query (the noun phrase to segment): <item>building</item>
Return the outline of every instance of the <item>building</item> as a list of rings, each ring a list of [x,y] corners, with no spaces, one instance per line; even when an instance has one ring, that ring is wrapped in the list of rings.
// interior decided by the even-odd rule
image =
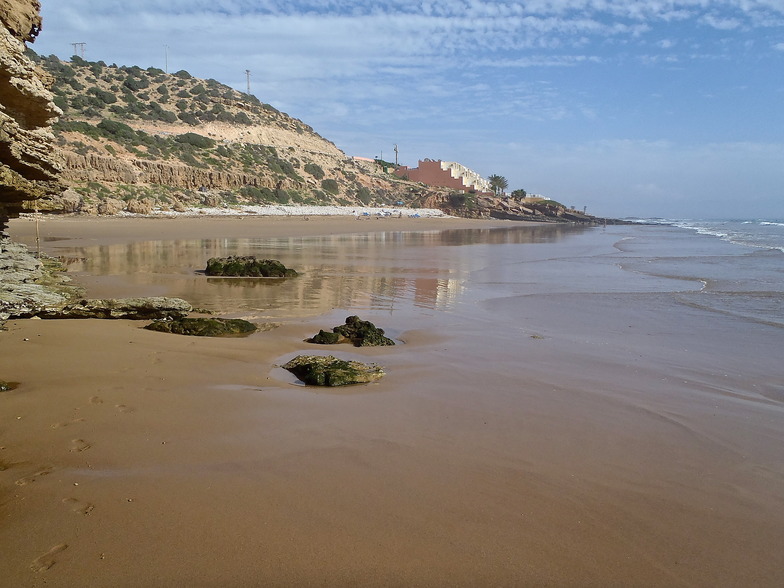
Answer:
[[[480,193],[492,193],[489,181],[485,179],[477,173],[458,163],[427,159],[418,161],[418,167],[412,168],[401,166],[395,169],[395,174],[401,177],[406,177],[410,180],[432,186],[443,187],[461,191],[474,191]]]

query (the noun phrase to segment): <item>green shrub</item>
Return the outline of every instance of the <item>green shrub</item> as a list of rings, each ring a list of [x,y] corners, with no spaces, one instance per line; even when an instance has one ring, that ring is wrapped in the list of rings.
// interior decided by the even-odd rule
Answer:
[[[189,132],[189,133],[182,134],[175,137],[175,141],[179,143],[188,144],[200,148],[212,148],[215,144],[215,140],[198,134]]]
[[[197,118],[193,113],[187,112],[182,112],[177,115],[180,120],[192,126],[197,126],[199,122]]]
[[[339,191],[339,186],[336,180],[332,179],[326,179],[321,181],[321,186],[324,191],[330,194],[337,194]]]
[[[321,167],[314,163],[307,163],[303,168],[305,172],[311,175],[318,180],[324,179],[325,173]]]
[[[131,91],[135,92],[149,87],[149,82],[145,79],[141,79],[128,76],[122,84]]]
[[[63,96],[55,96],[53,100],[56,106],[57,106],[65,113],[70,109],[67,98]]]
[[[96,126],[110,136],[115,137],[137,140],[136,132],[129,126],[121,122],[107,119],[104,119]]]
[[[87,90],[88,93],[93,95],[105,104],[113,104],[117,102],[116,96],[112,93],[107,91],[102,90],[97,87],[92,87]]]
[[[253,124],[251,120],[245,112],[241,112],[234,116],[234,122],[238,124],[249,125]]]
[[[357,194],[357,199],[365,205],[369,205],[372,200],[372,194],[368,188],[363,186],[358,189]]]
[[[191,79],[192,77],[190,73],[185,70],[180,70],[172,75],[176,77],[184,80],[187,79]]]

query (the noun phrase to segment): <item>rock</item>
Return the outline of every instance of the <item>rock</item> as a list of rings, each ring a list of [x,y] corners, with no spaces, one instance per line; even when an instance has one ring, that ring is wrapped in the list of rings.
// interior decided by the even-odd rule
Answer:
[[[98,204],[98,215],[114,215],[123,210],[125,205],[124,201],[113,198],[107,198]]]
[[[72,285],[69,277],[65,276],[60,265],[50,258],[36,259],[24,245],[14,243],[6,238],[0,238],[0,319],[32,317],[44,308],[61,306],[81,294],[81,289]]]
[[[257,327],[253,323],[240,319],[210,318],[182,318],[169,321],[156,321],[143,328],[154,331],[194,336],[219,337],[237,337],[246,336],[256,331]]]
[[[321,330],[317,335],[306,341],[310,343],[321,344],[334,344],[349,341],[356,347],[377,346],[386,346],[395,345],[395,342],[384,335],[384,330],[376,327],[372,322],[362,320],[357,316],[349,316],[346,320],[344,325],[334,327],[332,333]]]
[[[129,213],[145,215],[149,215],[152,211],[154,207],[155,202],[150,198],[145,198],[140,200],[130,200],[127,204],[126,209]]]
[[[61,194],[42,201],[40,208],[47,211],[69,213],[76,213],[81,210],[82,202],[82,198],[80,194],[69,187]]]
[[[17,388],[18,387],[18,383],[14,382],[8,382],[0,380],[0,392],[3,392],[13,390]]]
[[[178,298],[158,297],[149,297],[145,298],[87,299],[58,308],[47,308],[36,314],[42,318],[51,319],[74,318],[123,319],[144,320],[182,318],[192,310],[192,306],[184,300]]]
[[[376,381],[385,375],[382,368],[376,365],[338,359],[333,356],[312,356],[300,355],[281,366],[295,375],[303,382],[308,385],[321,386],[341,386]]]
[[[317,344],[336,344],[344,340],[344,339],[339,333],[320,330],[318,334],[311,338],[307,340],[307,342]]]
[[[0,102],[0,211],[0,229],[8,217],[18,214],[24,201],[37,199],[63,191],[58,177],[62,164],[54,150],[54,142],[49,127],[61,111],[53,104],[53,95],[47,88],[52,79],[35,66],[25,54],[25,41],[33,41],[41,27],[40,4],[35,0],[4,0],[0,5]]]
[[[253,256],[231,256],[223,258],[209,258],[205,272],[209,276],[231,276],[254,277],[293,277],[298,275],[296,271],[285,267],[280,261],[267,259],[263,260],[259,260]]]

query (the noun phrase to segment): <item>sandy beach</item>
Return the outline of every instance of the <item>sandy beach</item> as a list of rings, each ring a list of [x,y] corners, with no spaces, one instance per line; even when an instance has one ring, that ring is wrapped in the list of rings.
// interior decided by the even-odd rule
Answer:
[[[575,229],[444,218],[224,218],[177,219],[48,219],[40,225],[42,251],[69,257],[69,271],[93,296],[178,295],[212,311],[277,326],[243,339],[195,338],[144,331],[138,321],[10,320],[0,335],[0,379],[21,383],[17,389],[0,393],[0,586],[741,586],[778,586],[784,582],[780,548],[784,541],[784,387],[779,359],[781,330],[681,303],[701,287],[694,281],[621,270],[621,265],[639,262],[643,253],[621,251],[615,244],[647,236],[644,228]],[[304,269],[302,281],[250,288],[233,282],[208,282],[195,265],[207,252],[271,252]],[[303,387],[276,365],[309,351],[382,364],[389,374],[376,384],[329,391]],[[400,345],[373,349],[312,349],[303,339],[340,322],[349,314],[360,314],[386,329]],[[35,223],[16,219],[8,233],[35,248]],[[505,268],[520,263],[520,274],[511,282]]]

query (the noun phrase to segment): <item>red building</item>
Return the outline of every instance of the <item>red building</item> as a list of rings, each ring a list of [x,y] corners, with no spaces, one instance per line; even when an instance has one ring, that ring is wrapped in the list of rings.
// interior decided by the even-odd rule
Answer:
[[[394,173],[401,177],[405,177],[412,181],[419,182],[432,186],[449,188],[460,191],[474,191],[480,193],[492,193],[489,182],[477,173],[456,162],[448,162],[426,159],[418,161],[418,167],[412,169],[405,166],[399,166]]]

